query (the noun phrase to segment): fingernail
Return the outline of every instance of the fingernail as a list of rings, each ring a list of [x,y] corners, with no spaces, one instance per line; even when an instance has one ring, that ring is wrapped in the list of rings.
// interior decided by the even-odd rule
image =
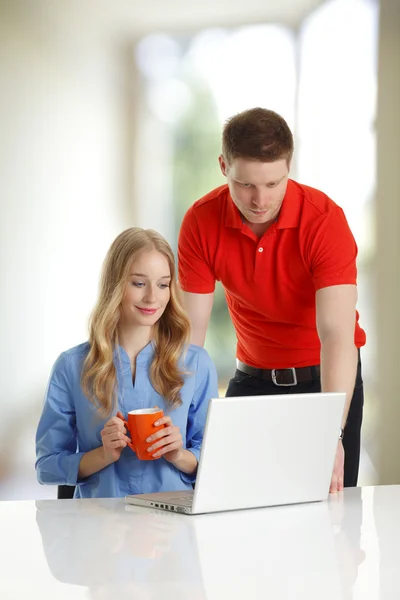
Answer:
[[[151,442],[152,440],[151,436],[150,438],[149,436],[146,440],[146,442]]]
[[[153,424],[156,426],[160,425],[159,424],[159,422],[157,421]]]

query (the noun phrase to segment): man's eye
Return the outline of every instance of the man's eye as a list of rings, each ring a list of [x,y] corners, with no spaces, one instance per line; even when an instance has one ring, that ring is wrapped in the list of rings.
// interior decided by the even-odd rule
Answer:
[[[249,188],[251,184],[247,183],[241,183],[240,185],[245,188]]]

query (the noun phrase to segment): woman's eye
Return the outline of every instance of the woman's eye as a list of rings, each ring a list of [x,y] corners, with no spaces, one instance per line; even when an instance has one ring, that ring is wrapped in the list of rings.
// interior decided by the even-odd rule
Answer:
[[[159,288],[160,287],[162,289],[164,289],[169,288],[169,284],[160,284]]]
[[[139,287],[139,288],[144,286],[144,283],[142,282],[132,282],[132,285],[136,286],[134,287]]]

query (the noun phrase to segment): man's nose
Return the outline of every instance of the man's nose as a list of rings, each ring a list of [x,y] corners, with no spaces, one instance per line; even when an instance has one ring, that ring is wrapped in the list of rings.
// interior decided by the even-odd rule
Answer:
[[[253,202],[256,207],[261,210],[266,208],[268,204],[268,198],[267,193],[263,190],[255,190],[253,196]]]

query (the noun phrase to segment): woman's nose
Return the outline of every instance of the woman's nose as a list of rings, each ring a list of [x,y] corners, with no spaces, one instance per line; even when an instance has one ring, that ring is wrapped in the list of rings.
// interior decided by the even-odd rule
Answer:
[[[151,303],[152,303],[156,301],[155,292],[154,288],[152,286],[148,286],[146,290],[145,298],[144,298],[146,302]]]

